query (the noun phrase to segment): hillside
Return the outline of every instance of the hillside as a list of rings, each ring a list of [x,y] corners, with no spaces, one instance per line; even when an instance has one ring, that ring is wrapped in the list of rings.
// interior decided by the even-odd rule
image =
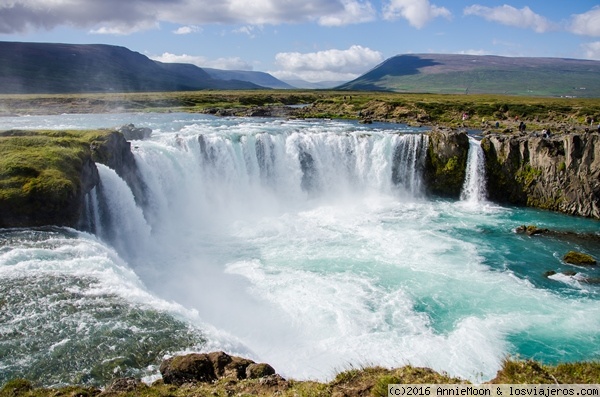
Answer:
[[[212,77],[201,68],[187,64],[171,64],[156,62],[141,54],[122,47],[106,45],[84,45],[37,43],[0,42],[0,94],[29,93],[51,93],[118,92],[182,91],[209,89],[252,89],[265,88],[247,81],[233,80],[220,80]]]
[[[278,89],[292,89],[294,87],[278,79],[267,73],[254,71],[230,70],[224,70],[209,68],[201,68],[213,78],[221,80],[236,80],[247,81],[263,87]]]
[[[444,93],[475,93],[544,96],[600,97],[600,61],[553,58],[516,58],[496,56],[488,56],[429,54],[411,54],[392,57],[356,79],[337,87],[342,90],[355,90]]]

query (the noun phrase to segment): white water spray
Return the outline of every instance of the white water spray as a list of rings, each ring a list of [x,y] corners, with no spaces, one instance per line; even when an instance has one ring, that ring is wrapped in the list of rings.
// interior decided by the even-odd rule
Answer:
[[[483,149],[481,147],[481,142],[473,137],[469,137],[469,148],[465,180],[463,186],[460,199],[469,203],[480,203],[485,201],[487,196],[486,189],[485,162]]]

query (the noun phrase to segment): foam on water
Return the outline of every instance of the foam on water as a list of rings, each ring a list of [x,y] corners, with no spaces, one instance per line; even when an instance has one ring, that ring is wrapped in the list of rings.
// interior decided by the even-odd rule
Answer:
[[[52,353],[81,351],[91,356],[77,372],[89,383],[105,378],[107,371],[152,367],[155,372],[158,358],[133,358],[113,364],[114,356],[100,358],[108,363],[94,374],[92,350],[77,344],[77,333],[94,336],[94,329],[114,328],[127,333],[126,342],[147,341],[135,348],[169,353],[220,349],[270,363],[286,377],[327,379],[349,366],[418,364],[474,380],[492,378],[504,358],[512,354],[555,362],[600,357],[600,289],[577,277],[543,276],[546,270],[566,271],[570,266],[561,262],[562,253],[574,247],[600,256],[598,245],[518,235],[512,231],[521,223],[598,233],[598,222],[536,211],[505,208],[486,202],[480,188],[473,189],[467,180],[463,202],[426,199],[422,194],[421,177],[427,139],[419,134],[397,134],[401,129],[372,128],[351,123],[214,118],[188,115],[153,115],[146,126],[155,127],[152,139],[133,144],[138,167],[148,191],[147,208],[139,208],[126,184],[109,168],[98,166],[102,182],[87,198],[87,223],[97,236],[62,229],[58,232],[7,231],[0,243],[0,277],[21,292],[10,299],[11,318],[1,318],[2,333],[16,333],[11,324],[22,324],[21,330],[38,329],[29,321],[36,318],[71,331],[53,336],[48,333],[24,333]],[[0,342],[0,366],[17,375],[37,367],[56,372],[52,382],[72,381],[67,371],[59,370],[61,358],[31,357],[30,343]],[[469,165],[471,181],[479,178],[475,144],[472,140]],[[47,295],[41,304],[25,304],[36,309],[30,314],[18,301]],[[39,294],[28,297],[25,284],[39,285]],[[109,349],[121,349],[116,337],[105,341]],[[13,361],[5,353],[21,345]],[[585,278],[597,278],[596,269],[586,270]],[[60,305],[52,305],[52,296],[61,296]],[[103,319],[94,313],[109,312]],[[90,336],[88,345],[99,342]],[[54,281],[44,287],[46,277]]]

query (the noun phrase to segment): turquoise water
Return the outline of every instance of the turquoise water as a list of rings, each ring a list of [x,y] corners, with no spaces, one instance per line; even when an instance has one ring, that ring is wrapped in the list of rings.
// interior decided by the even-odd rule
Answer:
[[[222,350],[270,363],[284,376],[303,379],[328,379],[349,366],[410,364],[429,367],[473,380],[491,379],[506,356],[533,358],[549,363],[600,358],[600,286],[588,281],[600,278],[598,267],[582,268],[565,264],[561,258],[568,250],[579,250],[600,258],[600,222],[529,209],[504,207],[482,199],[451,201],[424,197],[420,189],[420,163],[426,141],[408,127],[388,125],[363,126],[351,122],[220,118],[184,114],[152,115],[123,114],[9,118],[0,120],[0,128],[42,128],[109,127],[130,122],[155,129],[151,140],[131,144],[150,199],[146,208],[138,208],[128,187],[112,170],[99,165],[103,187],[91,192],[88,219],[97,235],[71,230],[3,230],[0,234],[0,274],[2,289],[0,324],[0,384],[15,376],[27,377],[46,385],[77,382],[98,384],[122,374],[157,378],[157,365],[165,355],[186,351]],[[513,231],[523,223],[570,233],[559,236],[525,236]]]

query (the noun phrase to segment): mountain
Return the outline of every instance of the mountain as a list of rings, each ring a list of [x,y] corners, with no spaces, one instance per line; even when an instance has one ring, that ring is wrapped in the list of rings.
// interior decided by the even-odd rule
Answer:
[[[296,88],[303,89],[330,89],[338,86],[341,84],[345,83],[345,81],[330,81],[310,82],[300,79],[295,80],[285,80],[286,83]]]
[[[269,74],[264,72],[233,70],[222,70],[203,67],[202,69],[209,74],[212,78],[222,80],[236,80],[247,81],[258,85],[264,87],[276,89],[293,89],[294,87],[280,80]]]
[[[411,54],[392,57],[356,79],[335,88],[343,90],[356,90],[445,93],[497,93],[514,95],[600,97],[600,61],[554,58],[525,58],[493,56],[481,56],[450,54]]]
[[[216,79],[200,68],[189,64],[173,64],[154,61],[143,55],[123,47],[104,45],[85,45],[40,43],[0,42],[0,94],[17,93],[52,93],[113,92],[181,91],[210,89],[260,89],[265,87],[246,81]]]

